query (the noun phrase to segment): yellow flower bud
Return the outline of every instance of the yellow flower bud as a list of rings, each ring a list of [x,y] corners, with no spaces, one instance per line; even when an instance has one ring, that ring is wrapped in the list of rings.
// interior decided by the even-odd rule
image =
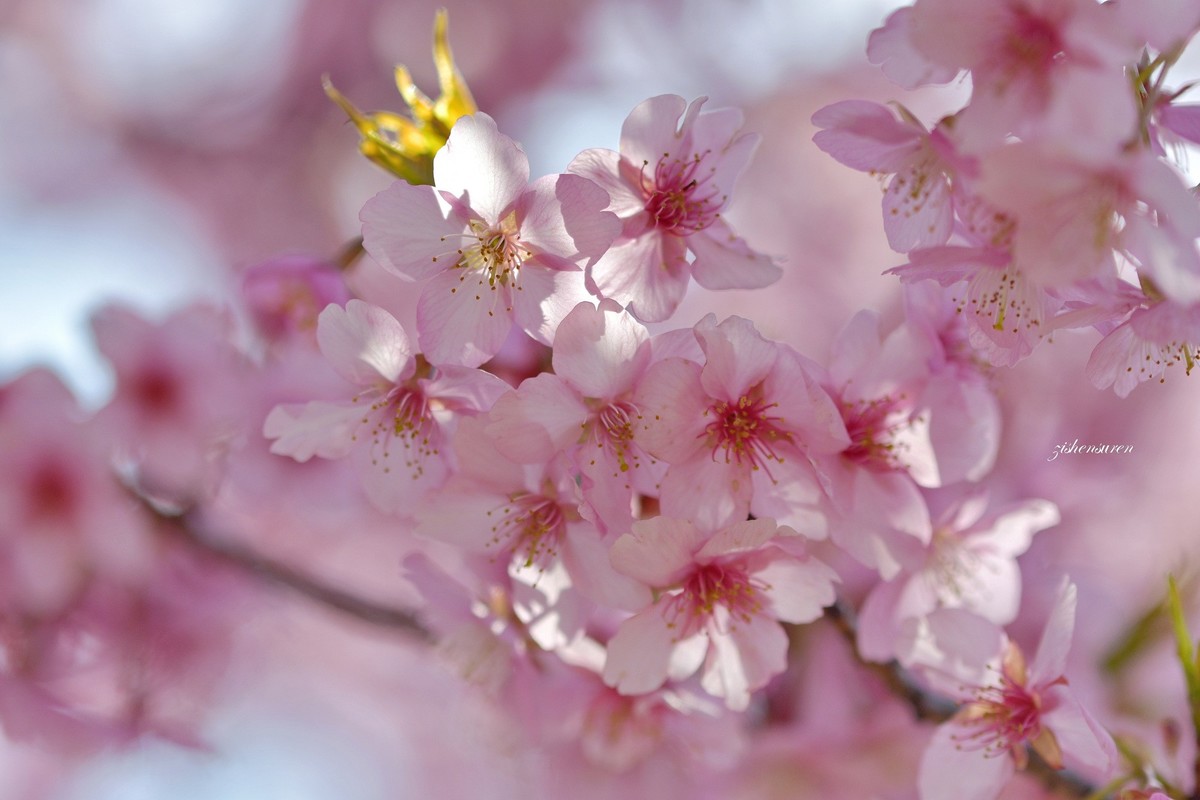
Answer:
[[[408,106],[411,119],[392,112],[362,112],[334,87],[327,76],[322,80],[326,94],[344,110],[361,134],[360,150],[366,158],[411,184],[433,184],[433,156],[444,145],[455,122],[459,117],[474,113],[477,109],[466,83],[454,63],[447,36],[447,11],[442,9],[437,12],[434,29],[434,62],[437,69],[440,95],[433,101],[416,87],[407,68],[401,65],[396,67],[395,78],[400,95]]]

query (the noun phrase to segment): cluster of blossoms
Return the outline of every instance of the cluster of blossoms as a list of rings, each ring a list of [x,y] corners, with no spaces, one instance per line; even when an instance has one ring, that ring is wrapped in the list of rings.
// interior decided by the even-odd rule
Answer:
[[[1086,368],[1092,383],[1125,396],[1144,380],[1164,380],[1170,368],[1180,364],[1190,374],[1200,345],[1200,257],[1194,241],[1200,234],[1200,209],[1181,172],[1186,147],[1197,143],[1200,107],[1180,102],[1189,86],[1171,87],[1166,78],[1200,23],[1200,11],[1188,3],[1005,0],[997,3],[924,0],[896,11],[871,37],[867,54],[892,80],[908,88],[970,76],[971,92],[967,106],[927,127],[905,108],[848,99],[815,113],[818,146],[848,166],[880,176],[884,183],[883,218],[889,244],[908,260],[891,271],[907,282],[933,280],[947,288],[969,323],[970,345],[992,365],[1014,365],[1057,329],[1093,327],[1104,334]]]
[[[285,258],[249,272],[243,291],[261,343],[253,359],[233,346],[228,319],[196,308],[155,326],[115,306],[96,316],[96,340],[118,375],[116,397],[88,419],[54,376],[35,370],[0,388],[0,462],[13,480],[0,487],[0,715],[8,734],[87,743],[150,731],[191,742],[163,687],[192,677],[201,703],[231,621],[230,576],[196,554],[197,528],[278,525],[287,512],[258,507],[264,494],[294,498],[302,514],[321,506],[344,526],[388,524],[410,539],[403,573],[425,602],[419,614],[445,656],[556,755],[632,780],[658,758],[709,766],[735,757],[749,726],[770,718],[771,687],[791,677],[790,647],[827,613],[850,622],[858,661],[900,671],[960,704],[929,739],[914,790],[921,800],[991,800],[1031,761],[1159,799],[1154,772],[1122,773],[1113,738],[1076,697],[1066,679],[1078,590],[1064,579],[1030,662],[1004,628],[1018,618],[1022,581],[1017,559],[1060,515],[1048,499],[989,496],[1003,420],[989,371],[1019,361],[1055,329],[1093,325],[1105,334],[1087,367],[1093,381],[1122,395],[1182,360],[1190,371],[1200,340],[1200,208],[1167,158],[1178,138],[1195,136],[1194,114],[1163,81],[1200,19],[1187,3],[1156,2],[1153,27],[1129,3],[917,0],[872,35],[869,54],[906,87],[972,75],[970,104],[928,130],[908,110],[849,100],[818,111],[816,144],[843,163],[884,177],[884,225],[891,246],[903,254],[904,318],[889,327],[871,310],[853,316],[825,355],[806,356],[737,315],[650,333],[676,312],[692,279],[703,289],[766,288],[783,271],[737,235],[722,215],[757,143],[736,111],[664,94],[637,105],[621,129],[619,150],[585,150],[560,173],[532,179],[526,153],[472,102],[437,29],[443,98],[430,102],[399,74],[417,121],[361,113],[329,86],[364,135],[364,152],[401,177],[360,211],[364,252],[418,294],[415,329],[348,289],[334,265]]]

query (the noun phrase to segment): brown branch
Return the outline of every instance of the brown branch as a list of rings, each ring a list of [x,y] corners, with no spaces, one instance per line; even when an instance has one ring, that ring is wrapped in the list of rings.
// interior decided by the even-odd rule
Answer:
[[[325,583],[290,566],[256,552],[251,548],[228,538],[215,536],[203,531],[190,511],[173,512],[165,509],[139,493],[133,492],[145,509],[160,523],[163,530],[177,540],[185,543],[207,556],[280,587],[285,588],[309,601],[378,627],[399,631],[425,642],[432,642],[435,636],[423,625],[412,611],[386,606]]]
[[[950,699],[929,691],[920,686],[909,672],[895,660],[884,663],[867,661],[858,654],[857,644],[856,621],[853,613],[844,601],[840,601],[826,610],[826,617],[843,635],[860,666],[878,677],[890,692],[907,703],[918,720],[939,723],[951,719],[958,706]],[[1029,761],[1024,772],[1038,778],[1048,789],[1066,797],[1087,798],[1095,796],[1096,788],[1079,776],[1067,770],[1054,770],[1033,750],[1029,749]]]

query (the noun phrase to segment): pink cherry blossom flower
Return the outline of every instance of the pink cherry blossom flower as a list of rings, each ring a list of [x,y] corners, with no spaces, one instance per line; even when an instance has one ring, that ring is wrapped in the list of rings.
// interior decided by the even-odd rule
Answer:
[[[522,383],[518,390],[501,397],[490,412],[488,432],[499,450],[520,463],[544,463],[552,453],[561,452],[581,471],[583,496],[605,529],[626,532],[633,520],[631,508],[633,493],[654,494],[661,469],[651,469],[656,461],[643,451],[635,437],[643,417],[633,398],[634,390],[651,359],[651,342],[645,328],[611,300],[603,300],[599,307],[583,302],[564,318],[556,333],[552,359],[554,373],[543,373]]]
[[[954,146],[941,126],[930,132],[906,109],[899,107],[900,120],[885,106],[866,101],[846,100],[824,107],[813,115],[812,123],[822,129],[812,139],[821,149],[849,167],[888,177],[884,186],[883,209],[884,229],[891,247],[899,252],[946,244],[953,230],[954,216],[951,186],[959,159],[954,152]]]
[[[558,322],[579,302],[588,298],[580,268],[603,254],[620,228],[614,216],[604,210],[609,201],[603,189],[577,175],[549,175],[529,184],[529,160],[514,141],[500,133],[491,117],[479,113],[460,118],[434,161],[434,186],[415,186],[399,180],[367,202],[360,215],[365,250],[389,271],[409,280],[429,280],[421,292],[417,311],[419,344],[434,363],[478,366],[498,352],[514,323],[539,342],[549,345]]]
[[[412,353],[405,331],[388,312],[359,300],[350,300],[344,309],[331,304],[319,316],[317,335],[321,352],[333,368],[360,391],[343,402],[314,401],[304,405],[286,404],[275,407],[264,421],[263,434],[274,441],[270,451],[304,462],[315,456],[332,459],[354,455],[367,496],[382,511],[411,513],[416,498],[445,481],[449,468],[443,448],[457,416],[484,411],[510,387],[498,378],[478,370],[449,365],[435,367]]]
[[[862,310],[847,324],[831,349],[828,382],[848,434],[848,444],[838,452],[815,459],[836,511],[831,523],[832,540],[865,565],[879,570],[886,580],[898,573],[904,553],[929,542],[932,532],[929,514],[917,485],[932,487],[942,485],[942,471],[929,434],[933,410],[920,402],[928,375],[928,360],[923,343],[909,326],[900,326],[885,339],[880,336],[878,315]]]
[[[786,667],[787,636],[778,622],[805,623],[817,619],[835,599],[833,570],[804,553],[803,540],[792,530],[767,519],[737,522],[713,533],[686,520],[657,517],[635,523],[632,532],[619,538],[610,551],[613,566],[657,591],[657,600],[623,623],[609,643],[603,679],[623,694],[641,694],[657,690],[669,677],[684,679],[703,666],[702,687],[735,710],[746,709],[751,694]]]
[[[1025,134],[1034,129],[1062,101],[1072,102],[1075,74],[1083,73],[1092,86],[1092,106],[1103,105],[1108,116],[1126,120],[1124,130],[1132,133],[1133,104],[1124,84],[1123,67],[1137,59],[1137,48],[1126,45],[1118,29],[1093,0],[917,0],[906,27],[912,47],[926,60],[942,70],[970,70],[972,81],[972,99],[958,121],[965,136],[981,146],[1000,143],[1007,133]]]
[[[83,421],[82,414],[69,390],[52,373],[37,368],[0,387],[0,504],[0,616],[31,617],[51,616],[63,612],[94,577],[135,583],[149,570],[152,548],[148,529],[129,496],[120,485],[100,432]]]
[[[666,320],[681,302],[691,276],[705,289],[760,288],[775,282],[782,273],[770,258],[754,251],[734,233],[722,217],[734,185],[759,142],[757,135],[740,133],[742,114],[734,108],[701,112],[705,97],[688,104],[677,95],[661,95],[644,101],[632,111],[622,127],[620,153],[604,149],[585,150],[568,166],[569,171],[589,178],[607,190],[611,198],[609,209],[620,218],[624,230],[606,254],[589,268],[588,276],[598,295],[621,302],[638,319],[649,322]]]
[[[718,324],[714,315],[708,315],[693,328],[706,359],[703,365],[684,358],[667,358],[650,366],[634,398],[644,417],[638,438],[647,451],[670,465],[661,487],[662,510],[667,516],[686,517],[714,529],[743,519],[751,512],[797,528],[812,539],[825,537],[824,495],[809,460],[809,454],[837,453],[850,442],[833,401],[819,383],[820,368],[785,346],[762,338],[749,320],[733,316]]]
[[[143,489],[192,499],[210,490],[231,437],[244,423],[247,364],[229,343],[229,319],[213,309],[198,305],[176,312],[160,324],[151,323],[125,307],[113,305],[101,309],[91,320],[97,346],[113,367],[117,377],[115,395],[97,415],[97,427],[108,435],[121,456],[137,464]]]
[[[1026,766],[1029,746],[1053,769],[1073,766],[1094,773],[1103,781],[1116,766],[1117,752],[1111,737],[1072,694],[1064,674],[1074,626],[1077,593],[1074,584],[1064,581],[1032,662],[1028,666],[1019,647],[1003,638],[1002,652],[994,654],[988,668],[980,674],[974,685],[960,686],[959,697],[965,704],[951,720],[938,728],[922,759],[918,783],[921,800],[994,800],[1017,770]]]
[[[1036,500],[1008,504],[988,512],[986,495],[976,491],[951,504],[934,523],[933,537],[922,563],[914,569],[903,571],[893,579],[876,585],[864,601],[858,617],[858,649],[862,657],[883,662],[896,656],[896,642],[904,621],[929,615],[937,608],[964,608],[1000,626],[1012,622],[1018,612],[1022,580],[1016,558],[1027,550],[1035,534],[1059,522],[1058,510],[1050,501]]]

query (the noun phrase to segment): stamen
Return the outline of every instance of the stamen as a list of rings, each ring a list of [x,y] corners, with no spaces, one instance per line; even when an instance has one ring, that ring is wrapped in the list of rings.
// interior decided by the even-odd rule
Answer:
[[[487,512],[487,516],[495,520],[491,527],[492,536],[488,543],[488,547],[495,545],[511,551],[520,559],[525,567],[545,564],[557,555],[559,544],[566,531],[566,517],[558,503],[550,498],[526,493],[519,493],[510,497],[508,502]]]
[[[715,419],[706,426],[703,435],[707,437],[707,444],[713,448],[713,460],[717,459],[719,450],[724,450],[724,463],[749,464],[753,470],[768,468],[770,462],[783,463],[784,458],[775,451],[778,442],[791,443],[792,434],[780,429],[779,424],[784,422],[783,418],[769,415],[770,410],[777,407],[778,403],[766,403],[761,396],[761,391],[752,390],[749,394],[741,396],[736,402],[719,401],[704,412]]]
[[[709,151],[687,158],[672,157],[665,153],[655,165],[652,177],[645,174],[650,162],[643,162],[641,180],[647,211],[659,229],[679,235],[687,235],[707,228],[715,221],[729,197],[709,182],[716,171],[716,166],[705,164]]]

